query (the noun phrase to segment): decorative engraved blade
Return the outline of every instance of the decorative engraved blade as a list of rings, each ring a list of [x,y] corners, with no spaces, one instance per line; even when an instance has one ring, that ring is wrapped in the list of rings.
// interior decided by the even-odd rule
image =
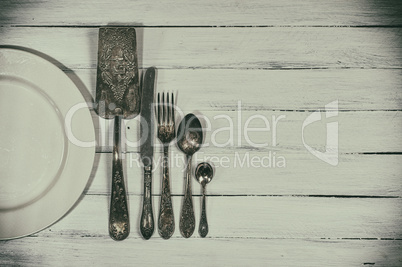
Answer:
[[[140,107],[140,94],[136,45],[136,34],[134,28],[112,28],[100,28],[99,33],[98,57],[96,93],[97,112],[102,118],[110,119],[117,115],[122,115],[124,119],[129,119],[138,115]]]
[[[154,132],[153,110],[154,92],[155,68],[151,67],[147,69],[144,78],[142,93],[141,120],[140,130],[141,136],[141,158],[145,166],[152,163],[153,152]]]

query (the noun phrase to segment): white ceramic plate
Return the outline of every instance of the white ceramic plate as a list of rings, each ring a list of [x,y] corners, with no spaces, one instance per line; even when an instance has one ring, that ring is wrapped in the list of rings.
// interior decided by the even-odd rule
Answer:
[[[95,138],[94,127],[91,115],[83,97],[75,85],[59,68],[43,58],[28,52],[14,49],[0,49],[0,209],[0,240],[25,236],[41,230],[55,222],[68,212],[81,195],[88,181],[93,166],[95,151],[94,142]]]

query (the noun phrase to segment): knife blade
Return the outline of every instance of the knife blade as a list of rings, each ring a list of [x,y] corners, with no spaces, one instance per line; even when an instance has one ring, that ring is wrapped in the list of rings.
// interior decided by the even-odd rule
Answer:
[[[154,131],[154,124],[153,120],[154,116],[153,112],[154,90],[155,72],[155,68],[151,67],[146,70],[143,82],[141,105],[141,120],[140,130],[141,142],[140,153],[142,162],[144,166],[144,183],[143,206],[140,224],[140,232],[145,239],[149,239],[152,235],[154,231],[154,222],[152,204],[152,171],[153,153]]]

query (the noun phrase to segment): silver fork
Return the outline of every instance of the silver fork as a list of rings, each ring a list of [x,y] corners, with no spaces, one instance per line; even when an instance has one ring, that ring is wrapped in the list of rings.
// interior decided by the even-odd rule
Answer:
[[[170,191],[169,170],[169,144],[176,137],[175,128],[175,122],[174,103],[173,92],[171,95],[171,104],[169,101],[169,93],[166,94],[166,103],[165,100],[165,94],[162,92],[162,103],[160,100],[160,95],[158,92],[157,105],[158,138],[163,145],[163,169],[162,188],[160,204],[160,211],[158,221],[158,231],[161,237],[168,240],[172,235],[175,228],[173,211]]]

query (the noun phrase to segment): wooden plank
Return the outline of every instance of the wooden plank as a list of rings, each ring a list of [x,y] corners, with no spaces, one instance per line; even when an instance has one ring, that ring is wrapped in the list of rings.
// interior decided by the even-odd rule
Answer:
[[[402,22],[400,14],[402,7],[401,2],[396,0],[378,1],[366,1],[362,0],[354,1],[341,0],[337,1],[308,1],[286,0],[278,2],[273,0],[263,1],[249,1],[245,2],[233,0],[215,1],[196,1],[192,0],[168,1],[121,1],[117,4],[106,0],[101,0],[88,2],[76,0],[72,1],[36,1],[2,1],[2,8],[0,12],[0,24],[11,25],[58,25],[79,26],[116,24],[154,26],[164,25],[169,26],[177,25],[184,26],[281,26],[293,26],[306,25],[315,26],[328,25],[332,26],[377,25],[400,25]]]
[[[402,155],[340,155],[338,166],[333,167],[309,154],[282,154],[278,152],[269,158],[269,154],[250,152],[248,160],[244,160],[247,154],[234,152],[230,154],[194,154],[193,170],[197,163],[204,161],[212,162],[215,166],[215,177],[207,189],[207,194],[212,195],[303,195],[374,196],[397,196],[402,197],[402,182],[401,178],[402,168],[400,164]],[[87,190],[87,194],[110,194],[112,157],[111,153],[97,154],[94,172]],[[143,172],[139,154],[126,154],[125,163],[125,172],[128,183],[128,192],[132,195],[142,195]],[[170,155],[170,169],[171,189],[173,194],[182,195],[184,191],[184,159],[182,154],[175,149]],[[161,191],[161,153],[157,153],[155,157],[153,177],[153,193],[158,196]],[[200,185],[193,179],[193,194],[200,194]],[[285,160],[286,166],[278,167],[278,162],[274,165],[273,161],[279,162],[281,155]],[[262,160],[262,164],[255,160],[251,163],[253,157]]]
[[[177,69],[158,69],[156,91],[172,91],[176,93],[176,102],[179,108],[186,112],[197,110],[202,111],[237,111],[241,100],[241,109],[245,111],[286,110],[311,110],[322,109],[328,103],[338,100],[338,110],[400,110],[402,102],[402,69],[374,69],[370,70],[352,69],[306,70],[262,70],[250,69],[246,70],[226,69],[197,69],[193,70]],[[75,69],[66,73],[87,96],[89,102],[93,101],[91,97],[95,95],[96,81],[96,69]]]
[[[323,198],[301,197],[224,197],[207,197],[207,213],[209,225],[209,238],[233,238],[246,239],[250,238],[259,239],[274,238],[278,239],[287,238],[291,239],[298,238],[358,238],[387,238],[398,239],[402,237],[401,225],[402,221],[401,211],[402,199],[354,198]],[[60,221],[38,235],[62,236],[67,239],[73,239],[77,237],[91,237],[99,240],[108,239],[108,216],[109,196],[98,195],[94,196],[86,195],[80,203],[66,216]],[[129,196],[130,219],[132,232],[129,238],[139,239],[140,235],[138,231],[142,196]],[[172,238],[181,238],[180,232],[178,228],[182,197],[175,195],[172,199],[176,228]],[[199,197],[194,197],[194,208],[197,228],[199,223],[201,202]],[[154,196],[154,211],[155,217],[159,212],[159,198]],[[158,234],[154,234],[155,239],[161,239]],[[197,231],[192,238],[198,237]]]
[[[66,238],[55,233],[49,236],[41,234],[36,237],[27,238],[0,243],[0,265],[44,266],[57,264],[62,266],[73,265],[87,266],[124,265],[142,264],[172,266],[188,266],[191,261],[191,266],[268,266],[281,266],[292,267],[309,266],[313,267],[332,266],[376,266],[399,267],[402,260],[401,252],[402,242],[393,240],[335,240],[301,239],[233,239],[228,238],[216,239],[191,238],[190,240],[182,238],[178,239],[174,238],[168,241],[155,238],[145,242],[131,236],[123,242],[115,242],[109,238],[96,238],[75,236],[71,238]]]
[[[251,68],[266,69],[367,68],[401,68],[401,40],[402,31],[398,28],[355,28],[289,27],[203,28],[140,28],[137,33],[138,41],[139,67],[155,66],[160,69],[195,69],[199,68],[214,69],[247,69]],[[81,68],[95,68],[97,57],[98,28],[55,28],[51,27],[39,28],[24,27],[20,28],[10,27],[3,27],[0,32],[2,36],[0,45],[15,45],[37,50],[61,62],[68,68],[72,69]]]
[[[402,129],[402,113],[398,111],[380,111],[338,112],[337,116],[326,118],[326,114],[331,114],[331,112],[317,112],[322,119],[308,125],[306,124],[313,112],[273,111],[218,111],[178,110],[176,118],[177,125],[186,114],[192,112],[198,115],[202,122],[204,130],[204,147],[201,152],[212,155],[232,154],[236,151],[241,153],[255,151],[266,153],[270,151],[286,155],[307,152],[307,145],[322,152],[326,152],[327,136],[334,136],[338,141],[339,153],[402,152],[402,141],[399,135]],[[101,119],[93,113],[98,141],[97,152],[111,152],[113,147],[113,121]],[[140,116],[132,120],[125,121],[125,135],[126,151],[133,152],[138,152],[141,139],[139,132],[140,122]],[[327,132],[327,123],[336,123],[338,128]],[[160,146],[159,141],[155,137],[155,145]]]

